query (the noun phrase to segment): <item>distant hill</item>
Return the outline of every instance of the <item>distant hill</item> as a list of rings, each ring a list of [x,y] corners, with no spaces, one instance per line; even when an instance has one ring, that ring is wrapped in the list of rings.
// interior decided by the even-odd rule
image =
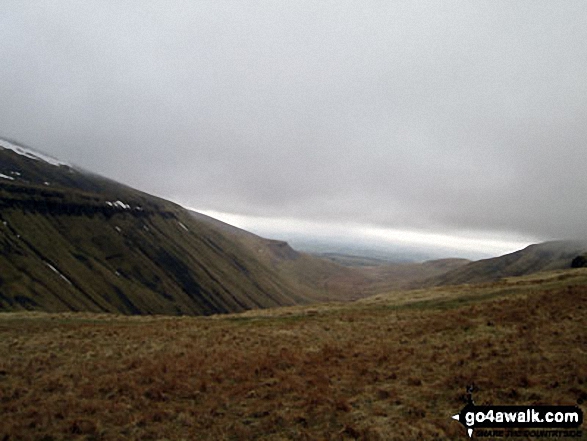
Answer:
[[[420,286],[433,277],[441,275],[471,263],[469,259],[455,258],[436,259],[418,263],[406,262],[392,262],[382,259],[337,253],[322,253],[317,256],[348,267],[363,277],[363,286],[361,292],[364,296],[393,290],[414,288]]]
[[[375,266],[386,265],[390,263],[390,261],[378,258],[362,256],[358,255],[348,254],[333,252],[326,252],[322,253],[311,253],[318,257],[330,260],[330,261],[338,263],[345,266],[354,267],[366,267]]]
[[[428,279],[462,268],[472,262],[470,260],[457,258],[442,259],[432,260],[420,263],[404,263],[379,265],[370,267],[363,267],[364,274],[370,279],[370,284],[368,290],[373,293],[377,293],[401,289],[406,289],[418,287],[425,283]]]
[[[574,258],[585,253],[587,249],[587,241],[553,241],[531,245],[521,250],[499,257],[476,261],[426,280],[422,285],[426,286],[441,285],[455,285],[469,283],[491,282],[502,278],[526,275],[542,271],[570,268]]]
[[[84,171],[12,142],[0,141],[0,310],[20,310],[118,312],[129,314],[186,314],[195,315],[242,311],[249,309],[306,303],[317,297],[312,289],[291,283],[244,244],[233,239],[226,230],[197,219],[180,206]],[[283,244],[268,242],[267,247],[283,258],[296,253]]]

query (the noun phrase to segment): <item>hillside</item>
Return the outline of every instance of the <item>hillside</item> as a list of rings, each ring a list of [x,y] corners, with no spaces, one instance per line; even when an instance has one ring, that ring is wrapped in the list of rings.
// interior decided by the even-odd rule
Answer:
[[[220,230],[229,237],[243,246],[259,260],[289,282],[298,291],[307,293],[308,297],[315,301],[342,300],[355,300],[366,296],[373,292],[370,288],[375,280],[373,276],[367,271],[357,268],[348,267],[325,258],[318,257],[308,253],[299,252],[291,248],[287,242],[263,238],[254,234],[194,211],[190,211],[190,214],[200,221]]]
[[[365,267],[363,269],[364,274],[369,278],[371,282],[368,289],[373,293],[379,293],[393,290],[413,288],[421,286],[430,279],[452,271],[456,271],[471,263],[468,259],[448,258],[428,261],[420,263],[407,263],[387,264]]]
[[[213,314],[328,300],[353,300],[378,292],[373,287],[405,286],[405,278],[415,278],[412,271],[387,271],[349,267],[326,259],[295,251],[285,242],[263,238],[199,213],[188,211],[179,206],[77,168],[15,143],[0,140],[0,228],[2,269],[0,273],[0,310],[28,309],[50,311],[104,311],[131,314]],[[419,278],[439,273],[419,271]]]
[[[0,153],[0,310],[19,310],[119,312],[127,314],[210,314],[309,302],[310,288],[305,291],[293,286],[273,269],[265,264],[249,249],[218,228],[196,219],[177,205],[80,170],[16,144],[1,141]]]
[[[421,286],[432,278],[463,267],[472,262],[466,259],[451,258],[431,260],[419,263],[392,263],[379,259],[335,253],[312,254],[295,251],[286,242],[266,239],[203,214],[190,211],[191,216],[221,230],[245,246],[266,264],[277,270],[289,280],[306,292],[309,288],[322,293],[316,300],[355,300],[386,291],[410,288]]]
[[[369,257],[351,254],[347,254],[336,252],[326,252],[322,253],[311,253],[321,258],[327,259],[336,263],[346,266],[353,267],[357,267],[378,266],[385,265],[391,263],[387,260],[382,259],[375,257]]]
[[[431,278],[420,284],[420,286],[455,285],[466,283],[478,283],[494,281],[506,277],[527,275],[542,271],[570,268],[574,258],[582,254],[587,250],[587,241],[554,241],[531,245],[521,250],[499,257],[476,261]]]
[[[339,255],[322,258],[292,249],[286,242],[264,238],[196,212],[191,212],[175,204],[82,170],[18,144],[0,140],[0,311],[20,310],[114,312],[129,314],[205,315],[326,301],[355,300],[383,292],[416,287],[485,282],[547,270],[570,267],[572,260],[587,250],[585,242],[553,242],[535,245],[505,256],[473,262],[462,259],[444,259],[419,263],[390,263]]]
[[[250,311],[240,314],[209,317],[134,317],[81,313],[46,314],[25,312],[0,314],[0,440],[82,439],[263,440],[468,440],[464,427],[450,418],[466,404],[466,386],[473,385],[476,404],[519,405],[576,405],[587,411],[586,339],[587,269],[576,269],[528,276],[491,284],[425,289],[382,295],[352,303],[325,304]]]

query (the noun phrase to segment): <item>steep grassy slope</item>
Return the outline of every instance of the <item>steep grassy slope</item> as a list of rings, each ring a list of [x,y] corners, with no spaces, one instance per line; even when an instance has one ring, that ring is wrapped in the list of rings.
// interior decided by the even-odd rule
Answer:
[[[63,439],[138,440],[151,439],[200,440],[469,440],[462,426],[451,418],[465,403],[466,386],[473,384],[475,403],[500,405],[577,404],[586,412],[587,388],[587,269],[537,275],[477,286],[438,288],[383,295],[353,303],[282,308],[247,312],[232,316],[167,318],[125,317],[111,315],[14,313],[0,315],[0,439],[17,440]]]
[[[84,173],[64,165],[55,165],[19,154],[9,149],[0,149],[0,296],[0,310],[35,309],[49,311],[104,311],[129,313],[208,314],[307,302],[306,292],[294,288],[275,271],[261,262],[248,248],[230,238],[221,231],[195,219],[179,206],[105,179]]]
[[[520,276],[535,273],[541,271],[570,268],[574,258],[587,250],[587,241],[552,241],[529,246],[516,252],[495,258],[480,260],[431,278],[421,285],[425,286],[446,285],[450,284],[455,285],[466,283],[477,283],[494,281],[504,277]]]

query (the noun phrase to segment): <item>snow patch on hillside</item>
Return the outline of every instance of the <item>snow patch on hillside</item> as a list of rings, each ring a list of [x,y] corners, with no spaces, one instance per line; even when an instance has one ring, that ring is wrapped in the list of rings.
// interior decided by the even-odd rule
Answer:
[[[6,149],[11,150],[20,155],[35,160],[39,160],[55,166],[70,166],[69,164],[58,160],[45,154],[38,152],[36,152],[28,148],[14,144],[5,140],[0,139],[0,149]]]
[[[129,210],[131,209],[131,206],[119,200],[118,200],[114,202],[108,201],[106,201],[106,205],[113,207]]]
[[[56,268],[54,266],[47,262],[44,262],[46,266],[50,268],[52,271],[58,275],[66,282],[70,285],[73,285],[71,281],[66,277]]]

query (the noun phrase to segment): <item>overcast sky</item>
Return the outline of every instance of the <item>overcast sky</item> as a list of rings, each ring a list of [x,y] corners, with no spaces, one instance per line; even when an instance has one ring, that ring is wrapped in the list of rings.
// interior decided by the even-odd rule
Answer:
[[[587,2],[541,0],[437,1],[152,1],[144,0],[0,1],[0,134],[114,179],[201,210],[257,219],[282,219],[293,225],[349,226],[373,230],[484,238],[517,242],[587,236]]]

